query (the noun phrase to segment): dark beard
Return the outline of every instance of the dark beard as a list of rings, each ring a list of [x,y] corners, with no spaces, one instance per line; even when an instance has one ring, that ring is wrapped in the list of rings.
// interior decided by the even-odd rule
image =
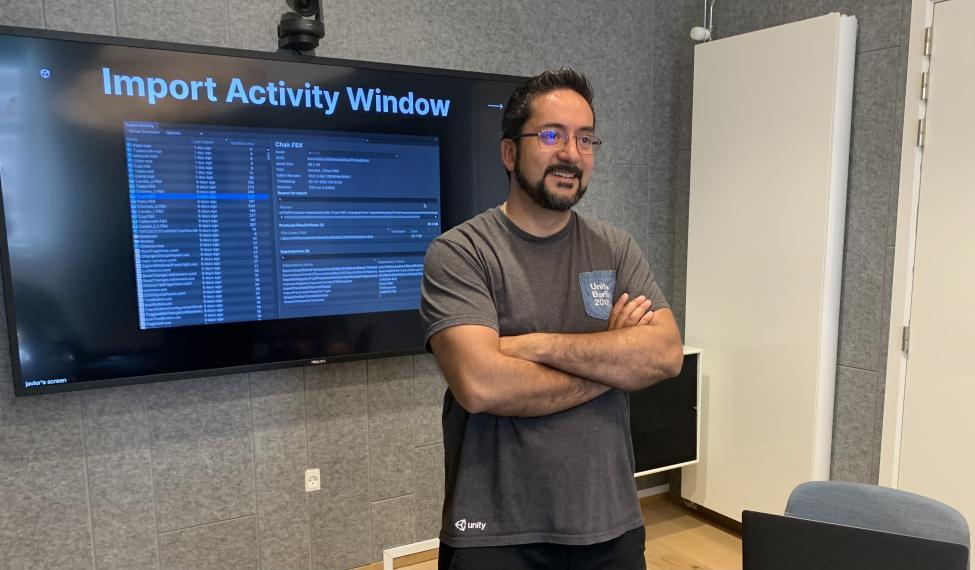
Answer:
[[[524,175],[521,169],[520,152],[516,152],[514,171],[514,176],[519,186],[541,207],[549,210],[563,212],[569,210],[581,200],[588,187],[581,182],[582,172],[580,168],[570,165],[553,165],[548,167],[537,184],[532,184]],[[549,192],[545,187],[545,179],[547,175],[556,170],[566,170],[574,173],[578,178],[580,186],[573,196],[566,198]]]

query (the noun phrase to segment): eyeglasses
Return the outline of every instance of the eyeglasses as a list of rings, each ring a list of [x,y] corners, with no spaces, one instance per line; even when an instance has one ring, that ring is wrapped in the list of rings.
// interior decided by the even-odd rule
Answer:
[[[529,137],[537,137],[539,146],[542,150],[558,152],[566,149],[570,138],[574,138],[576,142],[576,147],[579,153],[583,155],[592,155],[596,153],[602,144],[602,140],[598,137],[591,134],[569,135],[559,130],[553,129],[549,129],[536,132],[523,133],[509,137],[514,140]]]

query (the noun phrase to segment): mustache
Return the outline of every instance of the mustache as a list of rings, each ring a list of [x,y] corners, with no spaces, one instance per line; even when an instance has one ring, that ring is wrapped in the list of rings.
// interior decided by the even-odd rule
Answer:
[[[550,166],[545,170],[544,175],[546,176],[556,171],[564,171],[570,173],[577,178],[581,179],[582,175],[581,169],[576,166],[569,164],[561,164],[559,165],[554,165]]]

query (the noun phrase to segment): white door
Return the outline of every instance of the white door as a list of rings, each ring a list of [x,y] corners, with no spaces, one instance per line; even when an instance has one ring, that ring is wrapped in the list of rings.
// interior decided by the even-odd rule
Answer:
[[[917,219],[913,291],[910,303],[910,345],[907,359],[899,458],[896,468],[896,487],[943,501],[961,511],[971,524],[975,524],[975,348],[975,138],[975,110],[975,37],[970,28],[975,18],[975,0],[948,0],[935,3],[925,141],[922,157]]]

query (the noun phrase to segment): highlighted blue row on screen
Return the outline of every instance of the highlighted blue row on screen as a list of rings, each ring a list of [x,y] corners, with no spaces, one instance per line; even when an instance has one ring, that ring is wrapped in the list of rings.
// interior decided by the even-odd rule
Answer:
[[[259,200],[267,200],[270,196],[267,194],[218,193],[207,191],[209,192],[185,193],[180,194],[168,193],[152,193],[130,192],[130,200],[154,199],[165,200]]]

